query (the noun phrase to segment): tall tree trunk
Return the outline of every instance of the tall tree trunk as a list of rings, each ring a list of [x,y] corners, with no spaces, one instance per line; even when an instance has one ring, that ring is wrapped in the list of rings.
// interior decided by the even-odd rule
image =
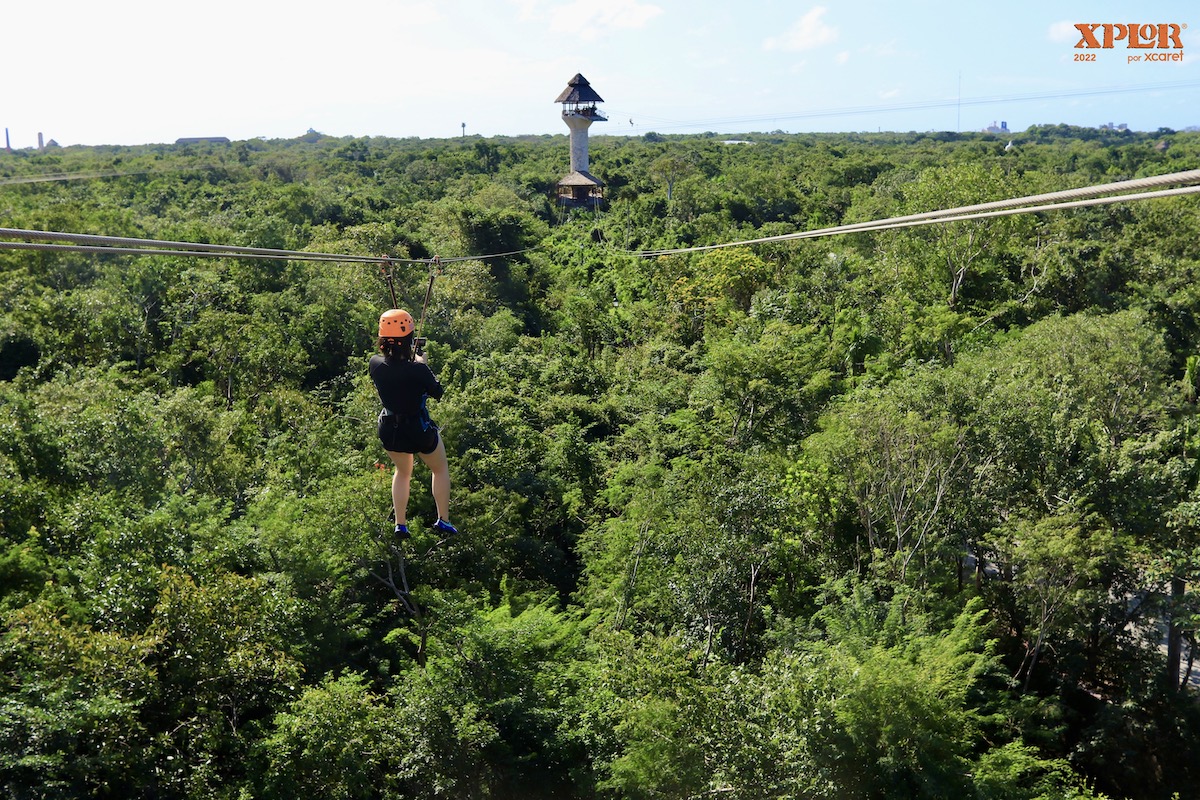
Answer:
[[[1188,686],[1191,680],[1195,657],[1196,643],[1193,635],[1189,634],[1185,637],[1188,643],[1188,654],[1186,667],[1178,685],[1179,691],[1184,691]]]
[[[1174,576],[1171,580],[1171,599],[1168,609],[1167,658],[1165,681],[1172,691],[1177,691],[1180,686],[1180,670],[1182,651],[1182,631],[1177,622],[1177,612],[1182,606],[1186,585],[1184,579]]]

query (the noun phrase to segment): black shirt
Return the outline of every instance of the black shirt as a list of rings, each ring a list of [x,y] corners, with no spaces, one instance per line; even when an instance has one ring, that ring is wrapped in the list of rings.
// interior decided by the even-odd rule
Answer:
[[[393,413],[402,416],[421,415],[425,413],[425,398],[441,399],[445,390],[426,364],[413,361],[387,360],[381,355],[373,355],[369,363],[369,372],[383,405]]]

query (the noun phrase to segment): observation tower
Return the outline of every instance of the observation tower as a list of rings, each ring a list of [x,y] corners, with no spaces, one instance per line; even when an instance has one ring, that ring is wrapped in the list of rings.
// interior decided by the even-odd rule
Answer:
[[[570,173],[557,182],[559,204],[594,207],[602,203],[604,183],[589,173],[588,140],[588,130],[593,121],[608,121],[595,104],[604,101],[581,74],[576,74],[555,101],[562,104],[562,118],[570,130]]]

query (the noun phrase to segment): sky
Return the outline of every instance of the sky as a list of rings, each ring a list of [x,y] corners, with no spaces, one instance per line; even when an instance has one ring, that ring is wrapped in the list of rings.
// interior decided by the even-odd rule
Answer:
[[[955,2],[864,0],[384,0],[201,0],[184,4],[157,0],[14,0],[0,14],[3,47],[0,119],[13,148],[36,147],[39,133],[61,145],[136,145],[196,136],[224,136],[233,140],[293,138],[313,129],[329,135],[440,138],[566,134],[555,99],[577,72],[602,96],[608,121],[593,125],[592,135],[843,131],[973,131],[1004,123],[1014,135],[1036,124],[1126,125],[1135,130],[1200,126],[1200,21],[1196,0],[1006,0]],[[1103,48],[1104,25],[1133,24],[1146,33],[1177,24],[1180,47],[1130,49],[1126,38]],[[1082,47],[1079,25],[1094,26],[1099,47]],[[1182,60],[1151,61],[1150,54],[1182,55]]]

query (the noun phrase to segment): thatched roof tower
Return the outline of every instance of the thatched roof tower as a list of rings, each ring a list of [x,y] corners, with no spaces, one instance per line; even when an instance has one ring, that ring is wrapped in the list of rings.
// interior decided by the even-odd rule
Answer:
[[[555,101],[562,104],[562,118],[570,129],[570,164],[571,172],[558,182],[558,195],[560,203],[576,205],[598,205],[603,199],[603,182],[589,173],[588,140],[588,129],[594,121],[608,121],[595,104],[604,101],[581,74],[576,74]]]

